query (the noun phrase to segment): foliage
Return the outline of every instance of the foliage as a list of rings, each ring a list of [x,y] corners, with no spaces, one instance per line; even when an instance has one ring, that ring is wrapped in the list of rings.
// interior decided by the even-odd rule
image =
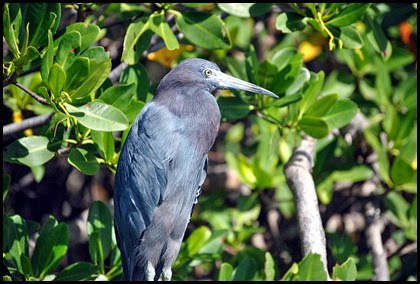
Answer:
[[[6,165],[18,168],[29,167],[38,182],[43,180],[46,165],[57,161],[63,153],[67,153],[67,163],[85,175],[94,176],[107,169],[114,174],[125,138],[139,111],[153,96],[157,84],[149,82],[149,63],[154,60],[171,67],[184,58],[201,57],[213,61],[236,77],[261,86],[278,94],[279,99],[237,91],[223,92],[217,98],[224,123],[230,126],[216,146],[239,180],[248,190],[247,194],[237,194],[233,203],[227,192],[203,193],[173,268],[175,280],[196,279],[192,275],[208,276],[215,280],[326,280],[328,276],[317,254],[299,255],[295,236],[276,238],[266,222],[268,197],[285,219],[278,225],[287,227],[296,222],[294,204],[282,170],[305,134],[318,139],[313,174],[319,200],[328,209],[322,218],[346,213],[347,207],[360,208],[362,203],[352,196],[346,204],[337,188],[344,184],[351,188],[360,188],[368,181],[375,180],[383,211],[390,222],[383,235],[401,248],[417,241],[417,81],[416,48],[412,38],[417,36],[417,6],[409,4],[329,3],[282,4],[258,3],[111,4],[5,3],[3,7],[3,31],[8,50],[3,53],[4,106],[13,116],[13,122],[19,122],[22,117],[54,113],[47,126],[21,133],[6,145],[3,152]],[[52,216],[38,223],[18,214],[3,210],[3,246],[4,280],[105,280],[122,279],[121,256],[116,244],[112,215],[105,202],[95,201],[90,206],[86,227],[89,240],[88,248],[90,259],[60,266],[69,249],[69,227]],[[327,238],[334,261],[329,268],[333,280],[363,280],[372,278],[372,258],[355,243],[355,239],[344,230],[328,232]],[[417,276],[416,267],[403,269],[404,258],[397,253],[388,259],[392,279],[399,280]],[[367,126],[356,140],[349,140],[349,124],[360,113],[367,118]],[[15,195],[11,189],[15,177],[3,174],[3,203]],[[263,235],[275,244],[268,249],[254,246],[254,237]],[[120,60],[128,65],[115,85],[111,78]],[[113,55],[105,40],[122,43],[117,57]],[[166,46],[161,54],[153,50],[160,40]],[[64,18],[71,11],[76,11],[77,20]],[[117,39],[111,27],[119,27]],[[274,38],[274,44],[267,44],[267,38]],[[110,25],[108,19],[112,17],[115,25]],[[26,87],[32,96],[18,85]],[[30,250],[30,240],[36,243]],[[369,158],[376,155],[376,163]]]

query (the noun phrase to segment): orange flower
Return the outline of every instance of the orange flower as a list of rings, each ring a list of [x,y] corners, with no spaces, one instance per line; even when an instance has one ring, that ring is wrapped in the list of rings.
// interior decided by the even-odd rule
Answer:
[[[184,50],[190,51],[194,49],[195,48],[191,45],[181,45],[179,49],[174,50],[170,50],[165,47],[154,52],[148,54],[147,59],[158,62],[164,66],[171,68],[173,63],[179,56]]]
[[[404,44],[409,44],[411,35],[412,35],[413,29],[410,23],[409,23],[405,21],[400,24],[400,34],[402,42],[406,43]]]

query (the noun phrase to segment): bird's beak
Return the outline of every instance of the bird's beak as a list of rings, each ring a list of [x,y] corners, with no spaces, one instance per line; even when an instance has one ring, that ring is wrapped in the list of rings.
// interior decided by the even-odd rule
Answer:
[[[215,77],[219,85],[219,88],[224,89],[233,89],[242,90],[254,93],[267,95],[271,97],[278,98],[278,96],[272,92],[263,88],[248,82],[239,79],[219,71],[213,70]]]

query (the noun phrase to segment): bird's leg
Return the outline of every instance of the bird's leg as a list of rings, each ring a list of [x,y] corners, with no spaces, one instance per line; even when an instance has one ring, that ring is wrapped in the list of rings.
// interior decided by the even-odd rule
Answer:
[[[148,260],[146,269],[145,273],[146,279],[148,281],[154,281],[155,274],[155,270],[151,262],[149,261]]]
[[[163,281],[171,281],[172,275],[171,266],[167,266],[169,267],[163,267],[162,274],[163,272]]]

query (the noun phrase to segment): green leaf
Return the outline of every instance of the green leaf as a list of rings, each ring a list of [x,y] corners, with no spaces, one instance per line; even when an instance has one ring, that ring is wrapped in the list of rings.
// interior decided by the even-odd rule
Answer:
[[[371,4],[359,3],[354,3],[347,5],[339,14],[335,16],[330,20],[325,23],[327,25],[331,25],[337,27],[341,27],[348,26],[360,19],[370,5]]]
[[[42,165],[48,161],[54,156],[54,152],[50,150],[52,150],[55,145],[54,143],[50,144],[48,138],[41,136],[32,136],[28,137],[21,138],[7,146],[4,153],[4,157],[6,161],[14,163],[18,163],[26,165],[30,167]]]
[[[350,75],[340,71],[334,70],[336,71],[331,72],[328,77],[324,85],[321,95],[325,95],[329,94],[334,93],[338,94],[340,98],[347,98],[351,96],[354,92],[355,88],[354,78]]]
[[[399,155],[395,159],[392,165],[391,170],[391,177],[393,182],[397,185],[410,184],[410,183],[417,184],[417,170],[412,167],[413,160],[417,158],[417,138],[415,134],[411,134],[406,143],[401,149]]]
[[[101,132],[93,130],[92,129],[91,134],[92,139],[94,142],[98,147],[101,152],[102,150],[102,155],[105,159],[107,161],[112,161],[114,154],[115,150],[114,139],[112,133],[113,132]]]
[[[13,61],[16,67],[21,67],[25,65],[39,57],[40,55],[37,49],[36,50],[33,46],[29,46],[27,49],[25,54],[24,54],[19,58]]]
[[[65,83],[63,90],[69,93],[73,90],[77,89],[82,82],[86,79],[90,72],[90,62],[88,58],[84,57],[77,57],[73,63],[69,68],[66,73],[68,76]]]
[[[21,256],[21,260],[22,268],[25,278],[26,279],[27,279],[34,274],[33,273],[31,262],[29,258],[23,254]]]
[[[298,125],[302,130],[311,136],[318,139],[325,137],[328,133],[329,132],[329,128],[326,122],[321,118],[316,117],[312,116],[304,116],[299,120]]]
[[[299,271],[297,275],[298,276],[298,280],[303,281],[307,281],[311,280],[316,281],[327,281],[327,276],[328,278],[326,271],[325,271],[319,254],[309,253],[304,257],[302,261],[299,262]]]
[[[331,251],[334,258],[338,263],[342,263],[348,260],[349,257],[357,254],[357,245],[353,243],[352,239],[346,234],[330,233],[326,233],[326,238],[327,236],[328,243],[331,248]]]
[[[220,109],[222,117],[222,121],[229,121],[242,118],[243,117],[247,115],[251,110],[251,106],[245,102],[240,98],[235,96],[236,97],[217,97],[216,99]]]
[[[391,191],[385,195],[384,201],[386,209],[387,209],[388,213],[392,213],[393,218],[390,219],[394,222],[393,223],[400,227],[403,227],[410,226],[410,223],[408,219],[409,205],[407,201],[402,197],[400,193],[398,193],[395,191]]]
[[[8,275],[4,275],[2,279],[4,279],[2,280],[6,282],[7,281],[12,281],[12,278]]]
[[[99,170],[99,166],[98,162],[93,154],[88,152],[87,150],[80,148],[72,148],[68,157],[68,162],[77,169],[81,172],[87,175],[92,175],[96,174]]]
[[[91,263],[85,262],[76,262],[64,268],[56,277],[53,281],[78,281],[85,280],[98,273],[99,272],[98,267],[97,265]]]
[[[9,175],[3,175],[3,203],[4,203],[7,197],[8,191],[10,186],[11,178]]]
[[[343,47],[349,49],[357,49],[362,48],[364,43],[363,40],[356,29],[350,26],[345,26],[347,27],[342,27],[341,30],[340,38],[343,42]]]
[[[149,80],[148,76],[147,71],[143,65],[140,62],[136,64],[127,67],[122,73],[119,80],[120,84],[128,84],[134,82],[136,87],[135,86],[137,98],[140,101],[145,102],[146,100],[149,89]]]
[[[267,89],[271,90],[275,93],[281,93],[274,89],[274,88],[277,82],[284,79],[282,78],[284,77],[280,77],[277,67],[277,66],[272,63],[268,60],[265,60],[259,64],[258,65],[256,75],[256,83],[261,86]]]
[[[297,263],[293,263],[291,267],[289,269],[284,275],[281,280],[284,281],[292,281],[296,280],[297,277],[295,276],[297,275],[299,271],[299,267]]]
[[[209,228],[205,226],[200,226],[200,227],[193,231],[189,237],[188,238],[186,242],[187,253],[189,257],[196,255],[199,250],[206,244],[211,237],[211,232]]]
[[[304,114],[308,108],[316,99],[320,93],[322,89],[325,77],[325,75],[323,71],[318,72],[320,73],[316,73],[310,72],[311,76],[308,82],[308,86],[304,92],[302,101],[299,104],[299,110],[301,114]]]
[[[19,4],[15,4],[5,3],[3,7],[4,7],[3,16],[3,28],[4,36],[6,40],[8,46],[13,54],[14,58],[18,58],[20,54],[18,43],[19,33],[21,27],[22,21],[22,15],[21,10]]]
[[[374,134],[371,128],[368,128],[364,130],[364,136],[366,140],[371,146],[378,155],[379,169],[379,174],[382,180],[386,182],[390,187],[392,184],[389,174],[390,165],[387,152],[380,142],[378,137]]]
[[[188,12],[184,13],[176,13],[176,23],[179,29],[192,44],[208,49],[229,49],[231,46],[231,42],[229,32],[223,21],[213,14],[198,12]]]
[[[222,264],[220,268],[218,277],[218,281],[232,281],[233,279],[233,268],[231,264],[227,263],[222,263]]]
[[[179,48],[179,44],[177,39],[174,34],[169,25],[166,21],[164,13],[160,13],[158,14],[154,14],[149,17],[150,29],[160,36],[164,41],[166,45],[166,47],[170,50],[178,49]]]
[[[386,63],[386,67],[389,72],[395,71],[401,69],[406,66],[413,63],[415,59],[413,54],[409,51],[405,49],[399,48],[395,48],[393,51],[392,55]]]
[[[124,110],[124,114],[125,114],[130,124],[131,123],[132,123],[140,112],[143,107],[144,107],[145,103],[141,101],[138,101],[133,98],[132,99],[129,104]]]
[[[353,258],[349,257],[351,258],[348,258],[346,262],[345,262],[341,265],[336,264],[333,268],[333,273],[332,277],[335,281],[339,280],[344,281],[355,281],[357,277],[357,271],[356,264]]]
[[[94,24],[78,22],[67,26],[64,28],[62,36],[61,34],[54,43],[55,47],[56,46],[62,42],[65,38],[66,34],[71,33],[69,32],[75,31],[79,33],[81,37],[80,48],[81,53],[85,50],[95,42],[99,34],[100,30],[100,28]]]
[[[272,3],[217,3],[218,7],[224,11],[230,14],[240,17],[254,17],[263,15],[267,13],[271,10]]]
[[[324,179],[317,185],[316,189],[318,196],[320,200],[323,204],[329,204],[331,201],[333,193],[333,186],[335,182],[353,182],[351,183],[367,180],[373,176],[373,171],[368,167],[364,165],[359,166],[354,166],[348,170],[340,170],[342,171],[337,170],[332,172],[328,177]]]
[[[13,215],[15,216],[8,217],[8,238],[10,246],[9,252],[16,264],[17,270],[23,275],[23,270],[21,260],[21,255],[29,255],[28,246],[28,232],[25,220],[18,215]]]
[[[54,55],[53,44],[53,38],[51,30],[48,30],[48,44],[47,49],[45,53],[42,58],[41,65],[41,76],[44,82],[48,84],[49,73],[51,68],[53,64]]]
[[[293,84],[301,73],[302,69],[303,59],[303,53],[295,53],[290,60],[289,64],[277,74],[276,79],[278,79],[274,81],[274,85],[272,89],[271,89],[274,93],[279,94],[286,92],[290,86],[294,85]]]
[[[301,92],[302,88],[303,88],[305,83],[310,79],[310,73],[308,69],[304,67],[302,67],[298,75],[291,85],[286,89],[285,94],[286,96],[293,95],[294,95]]]
[[[205,7],[214,4],[212,3],[181,3],[183,6],[194,9],[197,8]]]
[[[122,131],[128,128],[128,121],[125,115],[121,111],[114,107],[110,105],[104,103],[100,101],[93,101],[92,103],[88,103],[80,107],[76,107],[66,103],[64,105],[69,113],[75,117],[83,126],[90,128],[93,130],[109,132],[116,131]]]
[[[107,78],[111,70],[111,61],[112,60],[108,59],[98,63],[96,60],[90,60],[90,71],[88,75],[85,80],[81,83],[77,89],[73,91],[69,94],[72,99],[81,98],[89,95],[93,92],[97,90]]]
[[[37,166],[31,167],[31,170],[33,174],[34,178],[37,183],[40,183],[42,180],[45,174],[45,168],[42,164],[41,166]]]
[[[368,34],[368,39],[378,53],[380,53],[382,57],[386,60],[392,55],[392,48],[391,44],[388,40],[380,24],[379,24],[377,19],[372,19],[370,15],[367,12],[364,17],[364,22],[366,23],[367,29],[366,33]]]
[[[304,115],[306,115],[318,117],[322,117],[327,113],[334,107],[337,102],[338,98],[338,94],[331,94],[322,97],[318,99],[310,105]]]
[[[254,20],[251,18],[240,18],[234,15],[230,15],[224,19],[225,24],[229,31],[233,45],[234,45],[240,49],[245,51],[250,47],[253,34],[254,26]]]
[[[375,57],[375,67],[377,68],[375,81],[375,85],[377,93],[379,98],[378,99],[379,104],[383,107],[384,105],[386,106],[389,102],[389,98],[391,94],[392,90],[391,74],[390,74],[386,68],[386,66],[383,61],[384,60],[379,59],[379,57]]]
[[[253,258],[244,258],[239,264],[235,271],[233,281],[247,281],[252,280],[257,271],[256,270],[256,264]]]
[[[281,31],[284,33],[291,33],[296,31],[303,30],[306,26],[306,18],[299,14],[295,13],[281,13],[277,16],[276,23],[276,29]]]
[[[133,81],[132,83],[128,84],[121,84],[113,86],[104,91],[98,98],[107,104],[111,105],[117,108],[122,111],[126,108],[134,94],[135,89],[135,85]]]
[[[55,58],[55,62],[60,65],[63,69],[67,71],[72,64],[76,58],[76,53],[80,50],[81,42],[81,34],[77,31],[71,31],[63,35],[62,39],[58,47]]]
[[[34,275],[42,279],[48,274],[54,271],[66,254],[68,248],[69,236],[67,224],[63,223],[58,223],[51,215],[47,222],[43,226],[38,237],[32,260],[32,265],[34,269]]]
[[[289,63],[297,52],[297,50],[295,48],[291,47],[287,47],[282,49],[281,49],[273,55],[272,59],[271,60],[274,65],[276,65],[278,71],[280,71],[284,69]]]
[[[357,114],[358,110],[357,104],[352,101],[348,99],[344,98],[345,99],[339,99],[335,105],[322,117],[328,125],[330,129],[336,128],[340,128],[348,124],[353,118]]]
[[[150,43],[150,40],[153,34],[150,29],[150,23],[146,17],[144,17],[137,20],[129,25],[124,39],[123,47],[123,51],[121,60],[131,65],[138,63],[139,59],[142,54],[148,47]]]
[[[61,92],[66,82],[66,74],[62,67],[56,63],[55,62],[53,66],[52,66],[49,74],[48,83],[50,90],[53,95],[58,98],[61,96]]]
[[[268,252],[265,253],[265,258],[264,269],[265,279],[263,280],[272,281],[273,281],[275,277],[275,268],[274,270],[275,265],[274,260],[270,253]]]
[[[209,254],[214,255],[219,255],[222,253],[223,249],[223,240],[227,235],[227,230],[213,230],[210,238],[205,245],[201,247],[197,254],[200,255],[205,255]]]
[[[112,217],[107,205],[100,201],[95,201],[92,205],[89,211],[87,226],[87,232],[89,236],[89,252],[93,262],[99,264],[102,270],[104,264],[103,263],[109,254],[111,249],[112,227]]]
[[[81,54],[81,56],[89,58],[91,60],[95,60],[99,63],[103,62],[104,60],[109,59],[110,55],[108,51],[107,53],[104,48],[105,47],[100,46],[96,46],[91,48],[90,48]]]
[[[299,101],[302,99],[302,94],[298,93],[298,94],[291,95],[287,95],[275,101],[275,102],[273,105],[273,106],[281,108],[282,107],[284,107]]]
[[[34,46],[36,49],[46,44],[48,40],[47,34],[49,29],[54,35],[60,23],[61,17],[61,5],[57,3],[31,3],[29,4],[21,4],[23,17],[24,21],[21,27],[26,27],[27,23],[30,23],[29,28],[29,46]],[[24,33],[21,32],[20,37],[21,44],[24,37]]]
[[[245,55],[245,65],[247,78],[250,82],[257,83],[256,73],[257,73],[259,65],[257,56],[255,50],[254,46],[251,44]]]

